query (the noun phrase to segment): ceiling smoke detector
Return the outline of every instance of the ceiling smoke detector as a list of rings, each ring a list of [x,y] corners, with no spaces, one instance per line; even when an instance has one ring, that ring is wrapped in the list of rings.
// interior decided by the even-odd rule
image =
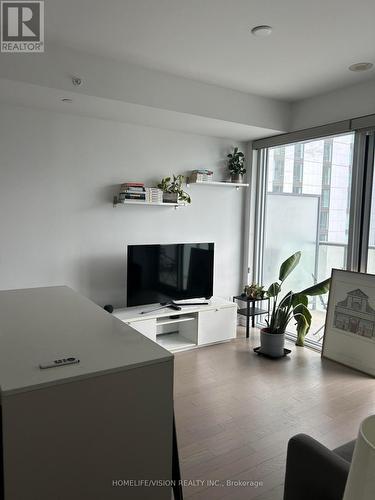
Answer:
[[[256,26],[251,29],[251,33],[255,36],[260,37],[266,37],[272,34],[272,27],[267,25],[258,25],[260,26]]]
[[[81,77],[73,76],[72,79],[72,84],[77,87],[80,87],[83,83],[83,79]]]
[[[367,71],[373,68],[373,64],[369,62],[359,62],[361,63],[356,63],[351,65],[348,69],[351,71],[356,72],[360,72]]]

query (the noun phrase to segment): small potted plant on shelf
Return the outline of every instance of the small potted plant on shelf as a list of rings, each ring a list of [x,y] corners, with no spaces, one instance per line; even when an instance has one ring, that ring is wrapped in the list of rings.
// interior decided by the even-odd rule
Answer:
[[[264,287],[259,285],[256,283],[250,283],[252,284],[244,286],[244,291],[243,295],[251,299],[263,299],[264,297],[265,292]]]
[[[231,182],[236,183],[243,183],[244,179],[244,174],[246,173],[246,169],[244,165],[245,157],[243,152],[239,151],[238,147],[234,147],[233,153],[227,154],[228,162],[228,167],[230,172],[231,178]]]
[[[163,191],[163,202],[168,203],[191,203],[191,198],[182,188],[183,183],[186,178],[182,175],[173,175],[172,179],[168,177],[163,178],[157,187]]]
[[[279,280],[271,284],[267,292],[267,296],[270,297],[272,302],[270,315],[266,321],[267,327],[261,329],[260,337],[261,339],[261,346],[260,353],[275,357],[283,357],[284,351],[285,331],[290,321],[294,319],[296,325],[297,335],[296,346],[304,346],[304,339],[311,325],[311,314],[308,308],[308,296],[322,295],[328,292],[330,283],[330,278],[323,281],[301,291],[296,293],[290,291],[280,300],[281,287],[285,280],[297,266],[301,257],[300,251],[292,255],[281,264],[279,275]]]

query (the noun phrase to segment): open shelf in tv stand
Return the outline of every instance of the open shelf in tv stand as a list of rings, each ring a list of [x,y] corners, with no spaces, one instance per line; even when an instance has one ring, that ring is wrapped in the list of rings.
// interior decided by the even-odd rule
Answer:
[[[163,317],[156,320],[157,326],[183,322],[190,321],[196,320],[194,316],[186,315],[182,315],[182,317],[181,318],[181,314],[176,315],[176,316],[172,314],[172,315],[165,319]]]
[[[174,311],[170,309],[163,309],[151,312],[154,306],[133,307],[114,310],[113,315],[119,319],[168,350],[176,352],[213,343],[231,340],[236,337],[237,307],[233,302],[213,296],[208,305],[185,306],[179,311]]]

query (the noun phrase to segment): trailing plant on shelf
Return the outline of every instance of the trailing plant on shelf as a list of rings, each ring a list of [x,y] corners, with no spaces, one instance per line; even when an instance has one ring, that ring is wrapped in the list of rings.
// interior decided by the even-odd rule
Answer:
[[[272,283],[268,289],[267,294],[271,301],[271,312],[266,322],[268,328],[262,329],[262,333],[270,334],[276,336],[280,335],[284,336],[287,327],[290,321],[294,320],[296,325],[297,335],[296,346],[304,346],[304,339],[310,328],[312,317],[308,307],[308,297],[313,296],[322,295],[328,292],[330,284],[330,278],[298,292],[289,291],[283,298],[279,300],[279,296],[281,292],[281,288],[286,278],[290,275],[300,262],[301,252],[298,251],[283,262],[280,268],[278,281]]]
[[[167,195],[166,199],[170,202],[175,199],[176,202],[180,202],[191,203],[191,198],[188,193],[185,192],[182,188],[183,182],[185,181],[185,177],[182,175],[174,175],[171,177],[166,177],[161,180],[161,182],[156,186],[163,191],[163,193],[175,195],[175,196],[170,197],[169,196],[170,200]]]
[[[235,147],[232,153],[227,155],[228,161],[228,166],[231,176],[232,182],[243,182],[243,175],[247,172],[244,164],[245,158],[244,153],[240,152],[238,147]]]

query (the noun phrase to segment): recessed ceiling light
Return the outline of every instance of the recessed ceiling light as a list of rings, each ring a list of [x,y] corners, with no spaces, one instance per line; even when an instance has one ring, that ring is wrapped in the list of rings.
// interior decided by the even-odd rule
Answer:
[[[349,66],[349,70],[355,72],[360,72],[369,70],[373,68],[373,64],[369,62],[359,62],[361,63],[356,63]]]
[[[264,37],[269,36],[272,32],[272,27],[267,25],[258,25],[260,26],[256,26],[251,29],[251,33],[255,36],[260,37]]]
[[[73,101],[73,99],[69,98],[61,98],[61,101],[65,103],[72,103]]]

